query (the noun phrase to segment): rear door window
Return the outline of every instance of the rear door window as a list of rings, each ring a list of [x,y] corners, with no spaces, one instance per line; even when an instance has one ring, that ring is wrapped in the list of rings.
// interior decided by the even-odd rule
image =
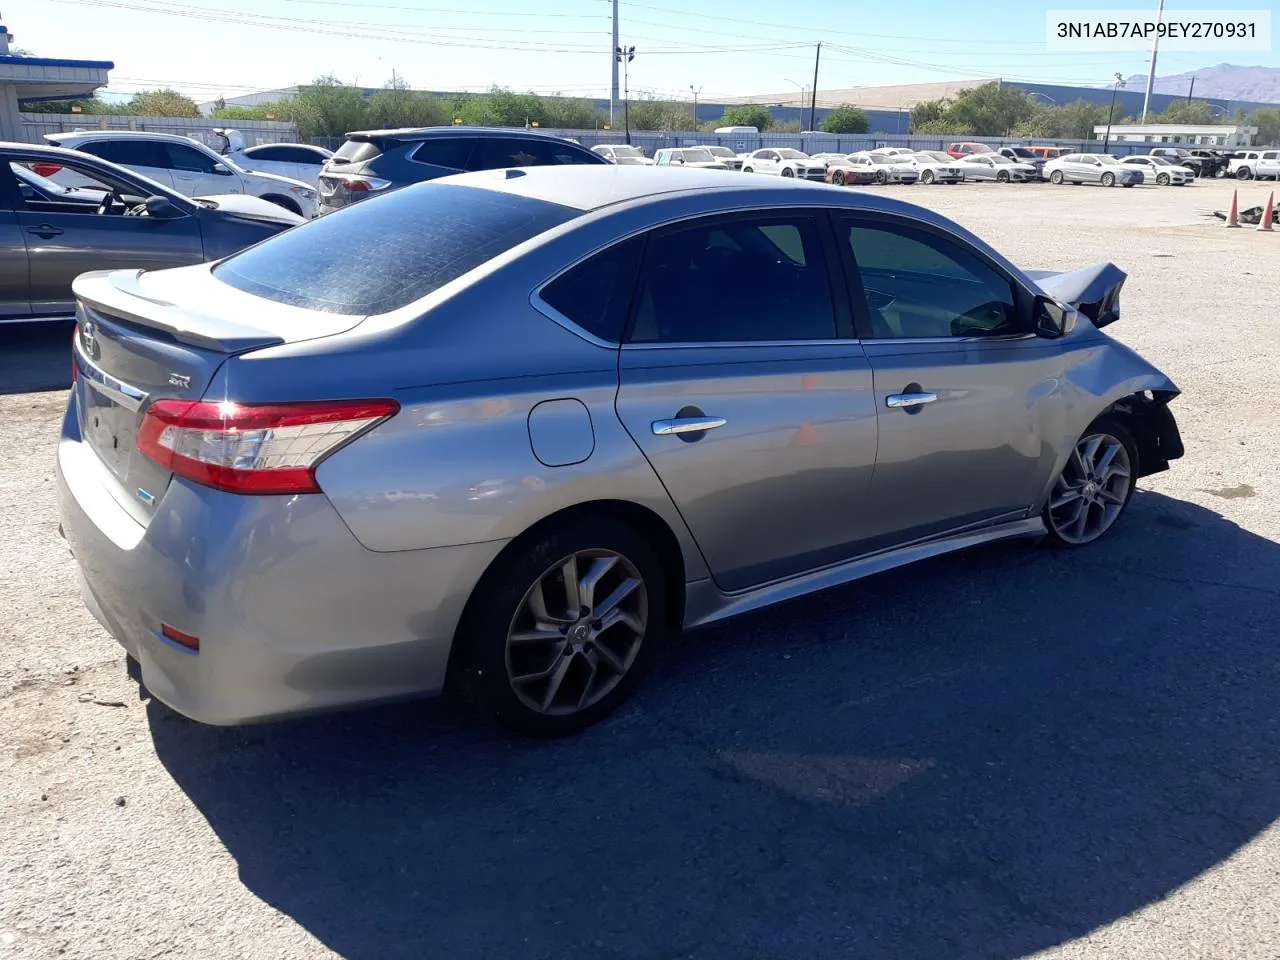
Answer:
[[[600,159],[593,155],[588,156],[571,146],[537,138],[481,137],[478,142],[467,169],[474,170],[485,170],[512,167],[575,164],[593,163]]]
[[[345,164],[362,163],[372,160],[381,155],[382,150],[380,145],[369,141],[359,140],[346,140],[334,154],[334,159]]]
[[[143,166],[157,168],[164,168],[168,166],[168,160],[162,143],[156,141],[119,139],[92,141],[73,148],[97,156],[104,160],[126,166]]]
[[[412,159],[417,162],[459,171],[468,169],[468,162],[476,143],[476,137],[442,137],[424,140],[413,150]]]
[[[341,216],[323,217],[283,233],[231,257],[214,268],[214,275],[228,285],[270,300],[323,312],[353,315],[384,313],[415,301],[517,245],[581,214],[578,209],[498,191],[434,183],[416,189],[369,200],[345,209]]]

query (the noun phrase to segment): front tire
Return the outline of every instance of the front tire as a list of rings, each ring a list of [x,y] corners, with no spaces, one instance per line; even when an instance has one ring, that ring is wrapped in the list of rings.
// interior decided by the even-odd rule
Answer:
[[[886,171],[881,170],[876,172],[876,182],[879,184],[884,185],[888,183],[888,177]]]
[[[1101,178],[1101,184],[1105,187],[1111,187],[1115,185],[1116,179],[1114,174],[1110,172],[1105,172]]]
[[[1062,185],[1064,181],[1064,176],[1063,172],[1059,170],[1054,170],[1050,176],[1050,182],[1055,185]]]
[[[927,185],[935,183],[935,173],[931,170],[924,170],[921,176],[921,182]]]
[[[753,168],[749,166],[745,166],[741,169],[743,173],[747,173],[749,174],[754,172]]]
[[[628,698],[658,653],[667,631],[668,601],[661,562],[650,541],[622,521],[599,516],[569,521],[542,534],[496,562],[477,587],[455,642],[467,644],[460,652],[477,692],[502,725],[518,735],[547,738],[571,735],[604,719]]]
[[[1078,547],[1097,541],[1112,528],[1128,505],[1135,487],[1139,462],[1137,446],[1131,433],[1119,419],[1104,415],[1093,422],[1075,445],[1054,485],[1042,513],[1050,544],[1059,547]]]
[[[790,168],[786,168],[784,167],[781,171],[781,176],[785,178],[795,178],[795,172]]]
[[[1011,175],[1006,171],[1000,171],[996,177],[997,182],[1003,183],[1007,183],[1011,181]]]
[[[832,183],[838,186],[845,186],[845,176],[842,170],[835,170],[832,175]]]
[[[1170,182],[1170,175],[1162,173],[1157,176],[1156,183],[1161,186],[1167,186]]]

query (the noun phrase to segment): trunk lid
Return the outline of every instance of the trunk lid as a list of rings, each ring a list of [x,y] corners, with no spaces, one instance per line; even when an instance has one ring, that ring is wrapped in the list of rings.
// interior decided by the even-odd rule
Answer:
[[[217,371],[228,357],[265,347],[332,333],[354,326],[362,317],[321,315],[276,304],[236,291],[212,277],[206,264],[151,273],[135,270],[88,273],[75,280],[78,325],[73,351],[78,377],[74,385],[81,435],[109,472],[107,483],[115,499],[140,523],[147,523],[173,474],[139,452],[135,440],[147,407],[157,399],[201,399]],[[230,320],[226,316],[254,316],[264,321],[252,325]]]

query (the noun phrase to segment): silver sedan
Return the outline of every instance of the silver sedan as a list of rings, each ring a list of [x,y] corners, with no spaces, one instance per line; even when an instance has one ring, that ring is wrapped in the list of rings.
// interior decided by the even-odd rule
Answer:
[[[899,200],[801,182],[605,165],[488,171],[415,185],[301,226],[214,265],[90,274],[79,278],[74,381],[56,458],[62,528],[79,563],[86,605],[139,663],[147,689],[179,712],[208,723],[231,724],[441,691],[449,683],[474,692],[513,730],[542,737],[571,733],[603,718],[626,698],[675,633],[925,558],[1004,538],[1037,537],[1067,548],[1096,542],[1122,517],[1139,477],[1165,469],[1183,450],[1168,404],[1179,392],[1166,376],[1099,329],[1116,319],[1123,272],[1107,263],[1066,274],[1028,274],[952,221]]]

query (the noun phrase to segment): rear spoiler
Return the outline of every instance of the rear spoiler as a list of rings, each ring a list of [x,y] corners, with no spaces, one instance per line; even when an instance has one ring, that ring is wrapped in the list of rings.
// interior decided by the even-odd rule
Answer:
[[[180,341],[230,354],[285,342],[283,337],[220,317],[202,313],[142,293],[139,282],[144,270],[93,271],[80,275],[73,283],[73,291],[78,301],[91,310],[104,313],[144,327],[162,331]]]
[[[1119,293],[1128,275],[1110,262],[1102,262],[1075,271],[1060,273],[1045,271],[1027,271],[1027,275],[1031,277],[1043,291],[1058,300],[1068,304],[1090,319],[1095,327],[1101,328],[1119,319]]]

